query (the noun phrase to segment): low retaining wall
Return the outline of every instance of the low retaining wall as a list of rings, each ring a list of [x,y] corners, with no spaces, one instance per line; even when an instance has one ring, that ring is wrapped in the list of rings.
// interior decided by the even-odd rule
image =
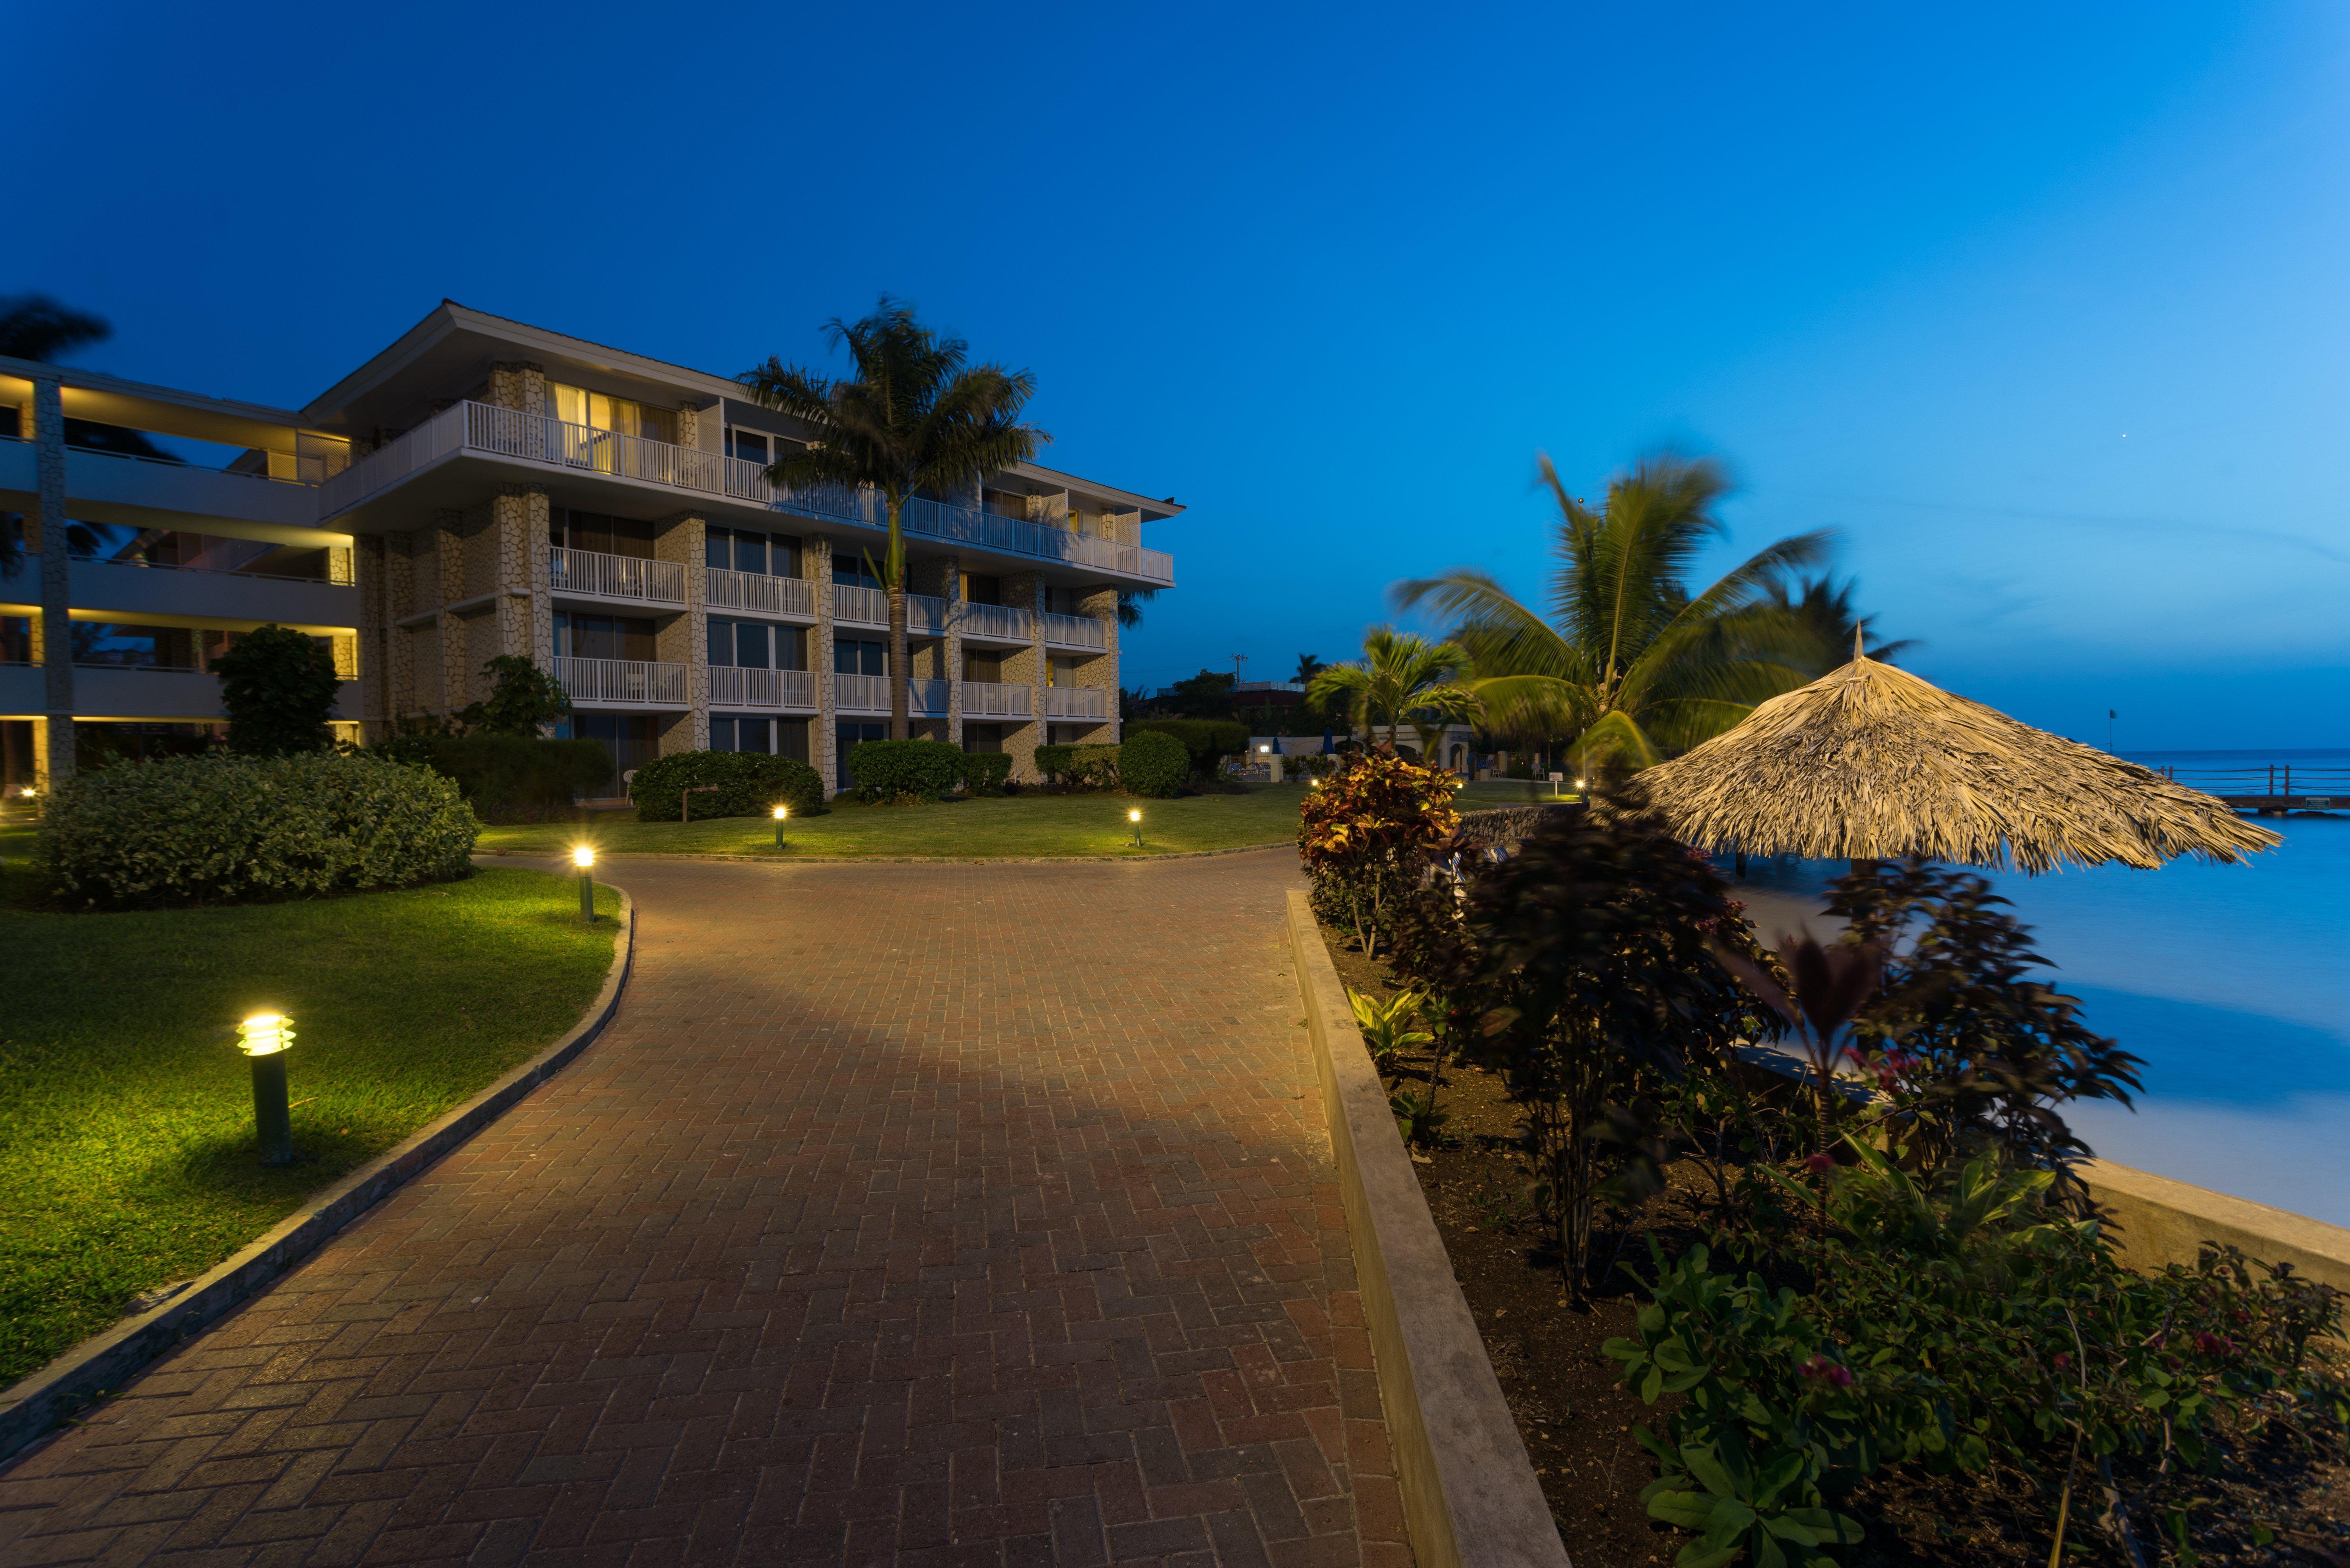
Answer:
[[[2265,1262],[2288,1262],[2308,1277],[2350,1293],[2350,1230],[2111,1162],[2092,1159],[2080,1168],[2093,1198],[2112,1218],[2116,1254],[2136,1269],[2156,1269],[2171,1262],[2193,1267],[2202,1241],[2232,1244]]]
[[[577,1027],[476,1096],[333,1187],[305,1200],[307,1206],[155,1308],[128,1319],[82,1343],[0,1394],[0,1463],[5,1463],[81,1408],[121,1386],[153,1360],[270,1285],[380,1200],[468,1139],[593,1043],[612,1016],[632,965],[634,906],[622,891],[614,958],[597,998]]]
[[[1356,1029],[1343,987],[1302,891],[1288,894],[1288,933],[1315,1055],[1407,1523],[1419,1568],[1568,1568],[1568,1558],[1389,1110],[1388,1096]]]

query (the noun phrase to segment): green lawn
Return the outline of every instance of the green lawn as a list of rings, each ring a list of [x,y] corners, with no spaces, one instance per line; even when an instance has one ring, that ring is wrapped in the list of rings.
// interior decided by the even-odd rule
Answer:
[[[863,806],[843,799],[824,815],[787,822],[785,857],[1099,857],[1116,858],[1294,842],[1303,784],[1251,786],[1249,793],[1149,801],[1118,794],[1024,794],[908,806]],[[691,823],[641,823],[627,813],[598,814],[588,826],[556,824],[487,827],[479,843],[484,852],[558,853],[585,839],[605,853],[702,853],[775,857],[773,822],[766,818],[721,818]],[[1129,810],[1141,810],[1145,848],[1133,849]]]
[[[1463,810],[1526,804],[1555,804],[1571,802],[1581,797],[1570,788],[1555,794],[1549,781],[1491,780],[1470,783],[1460,792],[1459,802]]]
[[[31,879],[16,867],[25,845],[10,841],[0,932],[7,1001],[0,1022],[0,1385],[12,1381],[117,1319],[132,1295],[204,1272],[295,1210],[305,1197],[388,1150],[569,1030],[596,995],[611,960],[615,923],[582,928],[572,878],[521,868],[489,869],[463,883],[307,902],[66,916],[20,907]],[[298,1033],[287,1061],[298,1165],[265,1170],[255,1161],[249,1069],[233,1037],[235,1020],[262,1009],[290,1013]],[[599,888],[599,909],[616,913],[617,895]]]

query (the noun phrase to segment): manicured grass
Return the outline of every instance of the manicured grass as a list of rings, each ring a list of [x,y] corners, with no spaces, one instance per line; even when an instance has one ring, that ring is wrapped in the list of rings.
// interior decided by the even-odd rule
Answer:
[[[6,1002],[0,1019],[0,1384],[11,1382],[119,1318],[132,1295],[203,1273],[295,1210],[305,1197],[391,1147],[570,1030],[597,994],[612,958],[615,922],[581,927],[574,880],[521,867],[489,870],[455,884],[289,904],[66,915],[19,907],[30,878],[12,867],[0,924]],[[264,1009],[289,1013],[298,1033],[287,1061],[294,1139],[303,1162],[273,1171],[255,1163],[249,1066],[234,1044],[234,1021]],[[598,908],[616,914],[617,894],[599,888]]]
[[[1247,794],[1210,794],[1166,800],[1138,799],[1119,794],[1026,794],[907,806],[865,806],[838,800],[827,813],[785,823],[786,848],[780,857],[1097,857],[1117,858],[1294,842],[1303,784],[1252,785]],[[681,823],[639,823],[629,813],[599,813],[587,825],[554,824],[489,827],[479,843],[484,852],[561,853],[584,839],[606,853],[661,852],[776,857],[771,819],[735,817]],[[1144,849],[1133,849],[1129,809],[1143,812]]]
[[[1569,787],[1555,794],[1548,781],[1504,780],[1474,781],[1465,785],[1458,797],[1463,810],[1526,804],[1560,804],[1572,802],[1581,797]]]

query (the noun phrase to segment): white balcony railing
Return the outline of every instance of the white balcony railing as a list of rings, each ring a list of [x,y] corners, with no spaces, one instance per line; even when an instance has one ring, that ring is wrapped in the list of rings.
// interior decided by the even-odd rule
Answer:
[[[836,584],[833,590],[833,608],[835,620],[887,628],[889,620],[887,594],[883,590],[846,585]]]
[[[750,668],[713,665],[709,668],[712,708],[792,709],[814,711],[817,707],[816,679],[813,671]]]
[[[947,600],[929,596],[907,595],[908,628],[910,634],[938,636],[945,634],[951,619],[951,607]]]
[[[1049,719],[1106,720],[1110,716],[1109,693],[1104,689],[1077,687],[1048,687],[1043,692],[1045,716]]]
[[[575,703],[600,703],[683,707],[687,705],[687,668],[681,663],[558,657],[554,659],[553,674]]]
[[[1011,718],[1027,720],[1033,713],[1034,690],[1031,686],[974,681],[964,681],[962,690],[962,716],[966,719]]]
[[[961,630],[963,637],[1024,643],[1034,641],[1029,612],[1017,607],[966,602],[961,606]]]
[[[550,587],[555,593],[681,606],[686,603],[685,566],[681,563],[555,547],[549,549]]]
[[[705,567],[707,606],[712,609],[731,609],[774,615],[815,618],[815,585],[809,580]]]
[[[1100,619],[1046,612],[1043,617],[1045,642],[1053,645],[1101,650],[1107,648],[1107,627]]]
[[[890,710],[890,684],[889,676],[845,674],[835,675],[835,708],[838,711],[887,714]],[[948,711],[948,683],[944,679],[917,678],[909,681],[909,713],[913,717],[944,717]]]
[[[762,465],[713,452],[571,424],[543,415],[468,401],[452,405],[380,450],[364,456],[318,486],[321,522],[366,502],[444,458],[462,452],[712,494],[771,510],[878,529],[887,527],[887,510],[876,492],[840,486],[817,486],[778,493]],[[1113,538],[1079,534],[1051,521],[1030,521],[955,504],[916,498],[906,504],[901,521],[907,534],[1010,554],[1088,566],[1159,584],[1173,582],[1171,556]]]

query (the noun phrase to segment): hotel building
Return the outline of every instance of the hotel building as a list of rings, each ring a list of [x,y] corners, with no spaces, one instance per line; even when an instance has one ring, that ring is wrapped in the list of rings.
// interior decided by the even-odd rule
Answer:
[[[401,337],[298,411],[234,402],[66,368],[1,358],[0,511],[18,514],[0,570],[0,742],[18,787],[104,758],[184,747],[224,717],[212,661],[235,634],[274,621],[326,639],[343,678],[337,727],[350,739],[380,739],[396,718],[452,712],[487,695],[485,661],[516,653],[555,674],[575,704],[567,732],[606,742],[622,772],[670,753],[705,748],[775,752],[807,760],[837,789],[847,745],[888,732],[887,600],[873,573],[886,540],[886,512],[874,493],[837,487],[779,490],[766,471],[807,432],[746,398],[738,383],[444,303]],[[1171,557],[1143,545],[1143,527],[1182,508],[1037,465],[1024,464],[907,504],[911,733],[1014,756],[1014,776],[1031,776],[1037,744],[1118,738],[1119,593],[1171,587]],[[127,431],[187,438],[242,451],[221,469],[164,460]]]

